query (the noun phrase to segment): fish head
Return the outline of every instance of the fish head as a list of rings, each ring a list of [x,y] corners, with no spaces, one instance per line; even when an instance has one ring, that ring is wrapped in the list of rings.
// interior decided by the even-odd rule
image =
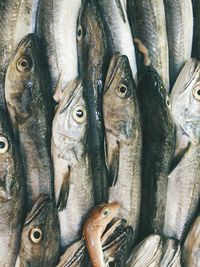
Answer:
[[[6,84],[5,95],[7,104],[12,114],[10,115],[14,118],[16,117],[20,122],[26,119],[31,116],[32,112],[31,102],[35,97],[33,89],[35,81],[35,71],[37,68],[36,56],[37,50],[37,43],[36,38],[34,34],[28,34],[22,39],[17,48],[14,55],[11,59],[7,70],[6,77]]]
[[[85,136],[87,127],[87,112],[86,105],[83,93],[83,89],[82,82],[75,79],[68,83],[67,87],[64,90],[62,99],[59,104],[57,109],[55,115],[53,122],[53,133],[52,137],[55,144],[58,147],[62,150],[68,149],[70,145],[74,146],[74,144],[79,143],[85,140]],[[62,143],[62,148],[60,147]]]
[[[1,109],[0,112],[0,202],[6,202],[12,199],[12,198],[18,194],[19,188],[19,182],[22,177],[20,177],[22,172],[21,173],[21,168],[22,162],[20,162],[19,157],[19,150],[17,149],[17,145],[15,142],[11,128],[9,123],[9,119],[6,114],[4,110]]]
[[[28,214],[26,218],[22,233],[20,251],[20,259],[24,265],[22,266],[27,266],[33,262],[35,262],[35,266],[48,266],[45,264],[52,264],[52,261],[58,260],[59,252],[59,240],[60,236],[59,227],[59,222],[58,220],[56,206],[54,202],[49,196],[45,194],[41,194],[31,210]]]
[[[192,142],[199,142],[200,136],[200,62],[194,59],[189,59],[186,63],[180,73],[172,90],[170,98],[171,98],[171,109],[172,115],[178,128],[182,131],[183,134],[187,135]]]
[[[104,120],[106,131],[117,137],[119,139],[126,140],[132,138],[136,129],[134,121],[134,117],[137,116],[135,97],[135,86],[129,62],[127,57],[117,52],[113,56],[111,60],[107,75],[104,89],[103,104]]]

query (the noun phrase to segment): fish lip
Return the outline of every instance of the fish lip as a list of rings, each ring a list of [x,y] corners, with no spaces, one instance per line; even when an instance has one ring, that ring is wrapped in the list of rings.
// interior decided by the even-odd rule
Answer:
[[[51,199],[49,195],[47,194],[41,194],[33,206],[30,212],[27,216],[26,220],[24,224],[25,226],[29,224],[35,217],[42,213],[43,207],[47,205],[47,203],[51,201]]]

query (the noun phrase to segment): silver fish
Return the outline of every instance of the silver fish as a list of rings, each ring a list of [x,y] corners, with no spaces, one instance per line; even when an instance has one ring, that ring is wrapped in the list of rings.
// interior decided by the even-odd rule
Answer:
[[[176,240],[171,239],[167,239],[164,243],[163,247],[163,251],[162,258],[160,263],[160,267],[181,267],[181,252],[180,243]]]
[[[164,234],[168,237],[175,238],[179,240],[183,240],[189,228],[197,209],[199,200],[200,190],[200,163],[198,159],[200,155],[200,125],[199,127],[200,119],[200,91],[199,87],[200,81],[200,64],[197,60],[189,59],[183,68],[174,86],[170,97],[171,99],[171,111],[176,124],[180,131],[189,138],[189,146],[185,153],[169,175],[168,178],[168,182],[166,206],[164,228]]]

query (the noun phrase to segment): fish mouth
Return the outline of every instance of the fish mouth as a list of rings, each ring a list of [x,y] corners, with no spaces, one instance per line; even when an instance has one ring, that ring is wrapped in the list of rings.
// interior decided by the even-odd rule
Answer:
[[[37,216],[41,215],[43,212],[45,208],[51,200],[50,196],[47,194],[41,194],[30,212],[27,217],[24,225],[26,226],[27,225]]]

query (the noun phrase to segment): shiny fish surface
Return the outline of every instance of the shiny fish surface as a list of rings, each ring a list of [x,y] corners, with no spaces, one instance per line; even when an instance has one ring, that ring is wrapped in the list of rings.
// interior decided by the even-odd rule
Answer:
[[[181,267],[181,250],[179,242],[176,240],[171,239],[167,239],[164,243],[163,247],[163,251],[162,258],[160,263],[160,267]]]

